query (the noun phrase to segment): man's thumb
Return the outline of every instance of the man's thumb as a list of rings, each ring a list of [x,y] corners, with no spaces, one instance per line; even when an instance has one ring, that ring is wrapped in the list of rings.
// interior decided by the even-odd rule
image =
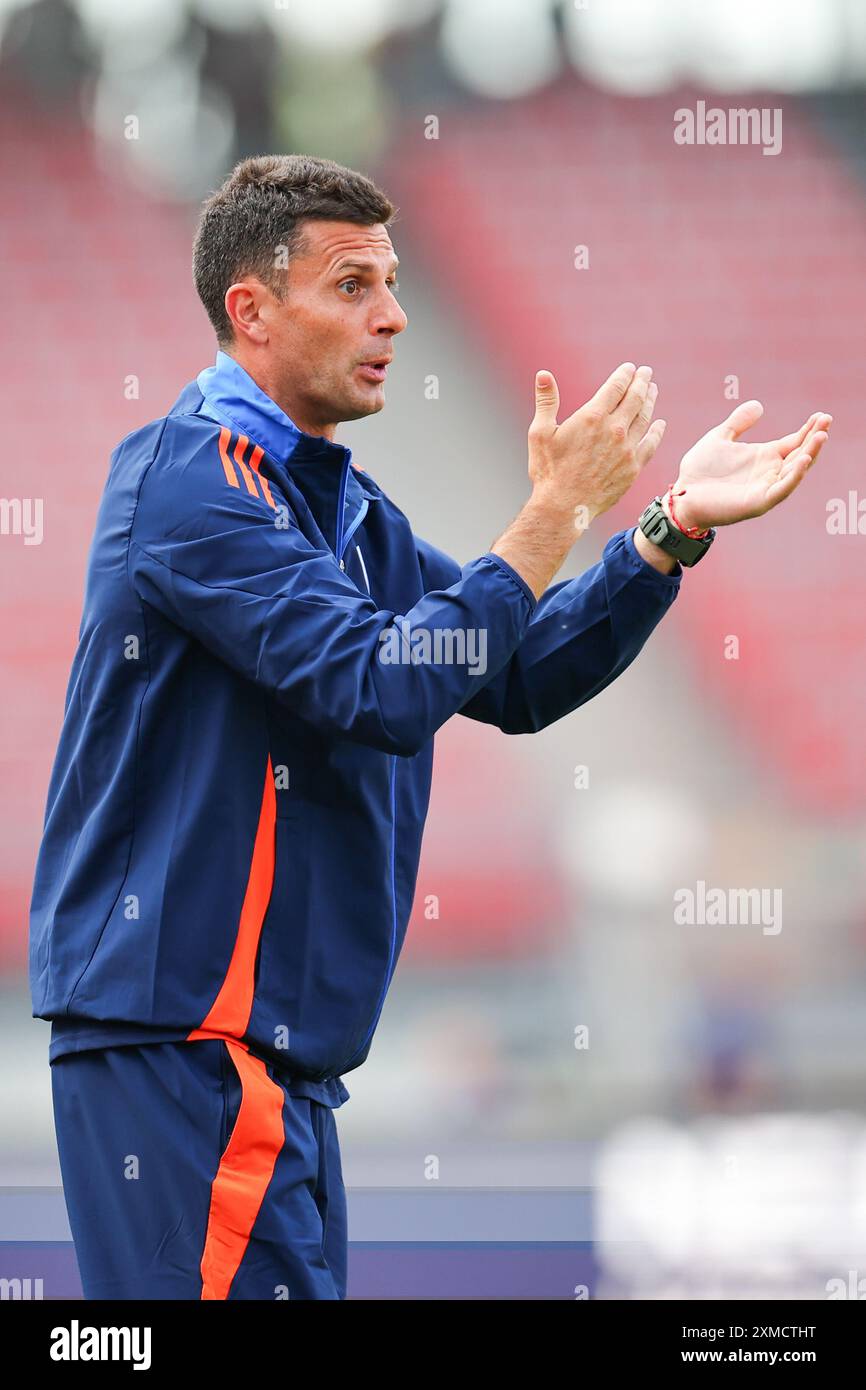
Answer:
[[[535,384],[535,399],[536,403],[535,422],[555,426],[559,405],[559,395],[556,381],[552,373],[546,370],[541,370],[536,373]]]
[[[750,400],[739,404],[719,427],[723,438],[734,440],[754,425],[761,417],[763,413],[763,406],[758,400]]]

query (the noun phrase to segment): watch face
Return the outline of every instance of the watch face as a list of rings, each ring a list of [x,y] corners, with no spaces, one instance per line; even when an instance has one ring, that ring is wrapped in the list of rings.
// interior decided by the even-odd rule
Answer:
[[[639,524],[644,533],[651,542],[664,549],[669,549],[666,543],[671,537],[671,529],[669,521],[663,509],[660,498],[656,497],[646,508],[639,519]]]
[[[702,540],[690,537],[676,527],[665,512],[660,498],[656,497],[644,510],[639,519],[640,528],[650,541],[684,566],[691,567],[701,559],[709,547],[715,535],[715,530],[711,529],[707,537]]]

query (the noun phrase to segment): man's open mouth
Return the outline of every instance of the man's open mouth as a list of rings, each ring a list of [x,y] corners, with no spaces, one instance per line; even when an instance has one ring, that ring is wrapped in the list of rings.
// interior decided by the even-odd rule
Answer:
[[[382,359],[381,361],[360,363],[357,369],[368,379],[372,381],[381,382],[385,380],[387,367],[390,359]]]

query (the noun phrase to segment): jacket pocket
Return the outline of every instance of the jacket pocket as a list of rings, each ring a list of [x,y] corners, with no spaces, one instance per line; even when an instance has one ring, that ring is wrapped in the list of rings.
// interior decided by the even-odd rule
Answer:
[[[222,1106],[219,1139],[219,1160],[221,1161],[229,1144],[239,1113],[242,1091],[240,1079],[227,1045],[224,1041],[219,1041]]]

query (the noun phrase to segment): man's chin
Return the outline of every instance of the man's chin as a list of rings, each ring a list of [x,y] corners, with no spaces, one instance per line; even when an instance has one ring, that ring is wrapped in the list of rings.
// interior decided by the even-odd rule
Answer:
[[[371,385],[369,390],[362,393],[353,393],[351,399],[346,402],[340,416],[341,420],[346,421],[364,418],[382,410],[386,402],[383,385]]]

